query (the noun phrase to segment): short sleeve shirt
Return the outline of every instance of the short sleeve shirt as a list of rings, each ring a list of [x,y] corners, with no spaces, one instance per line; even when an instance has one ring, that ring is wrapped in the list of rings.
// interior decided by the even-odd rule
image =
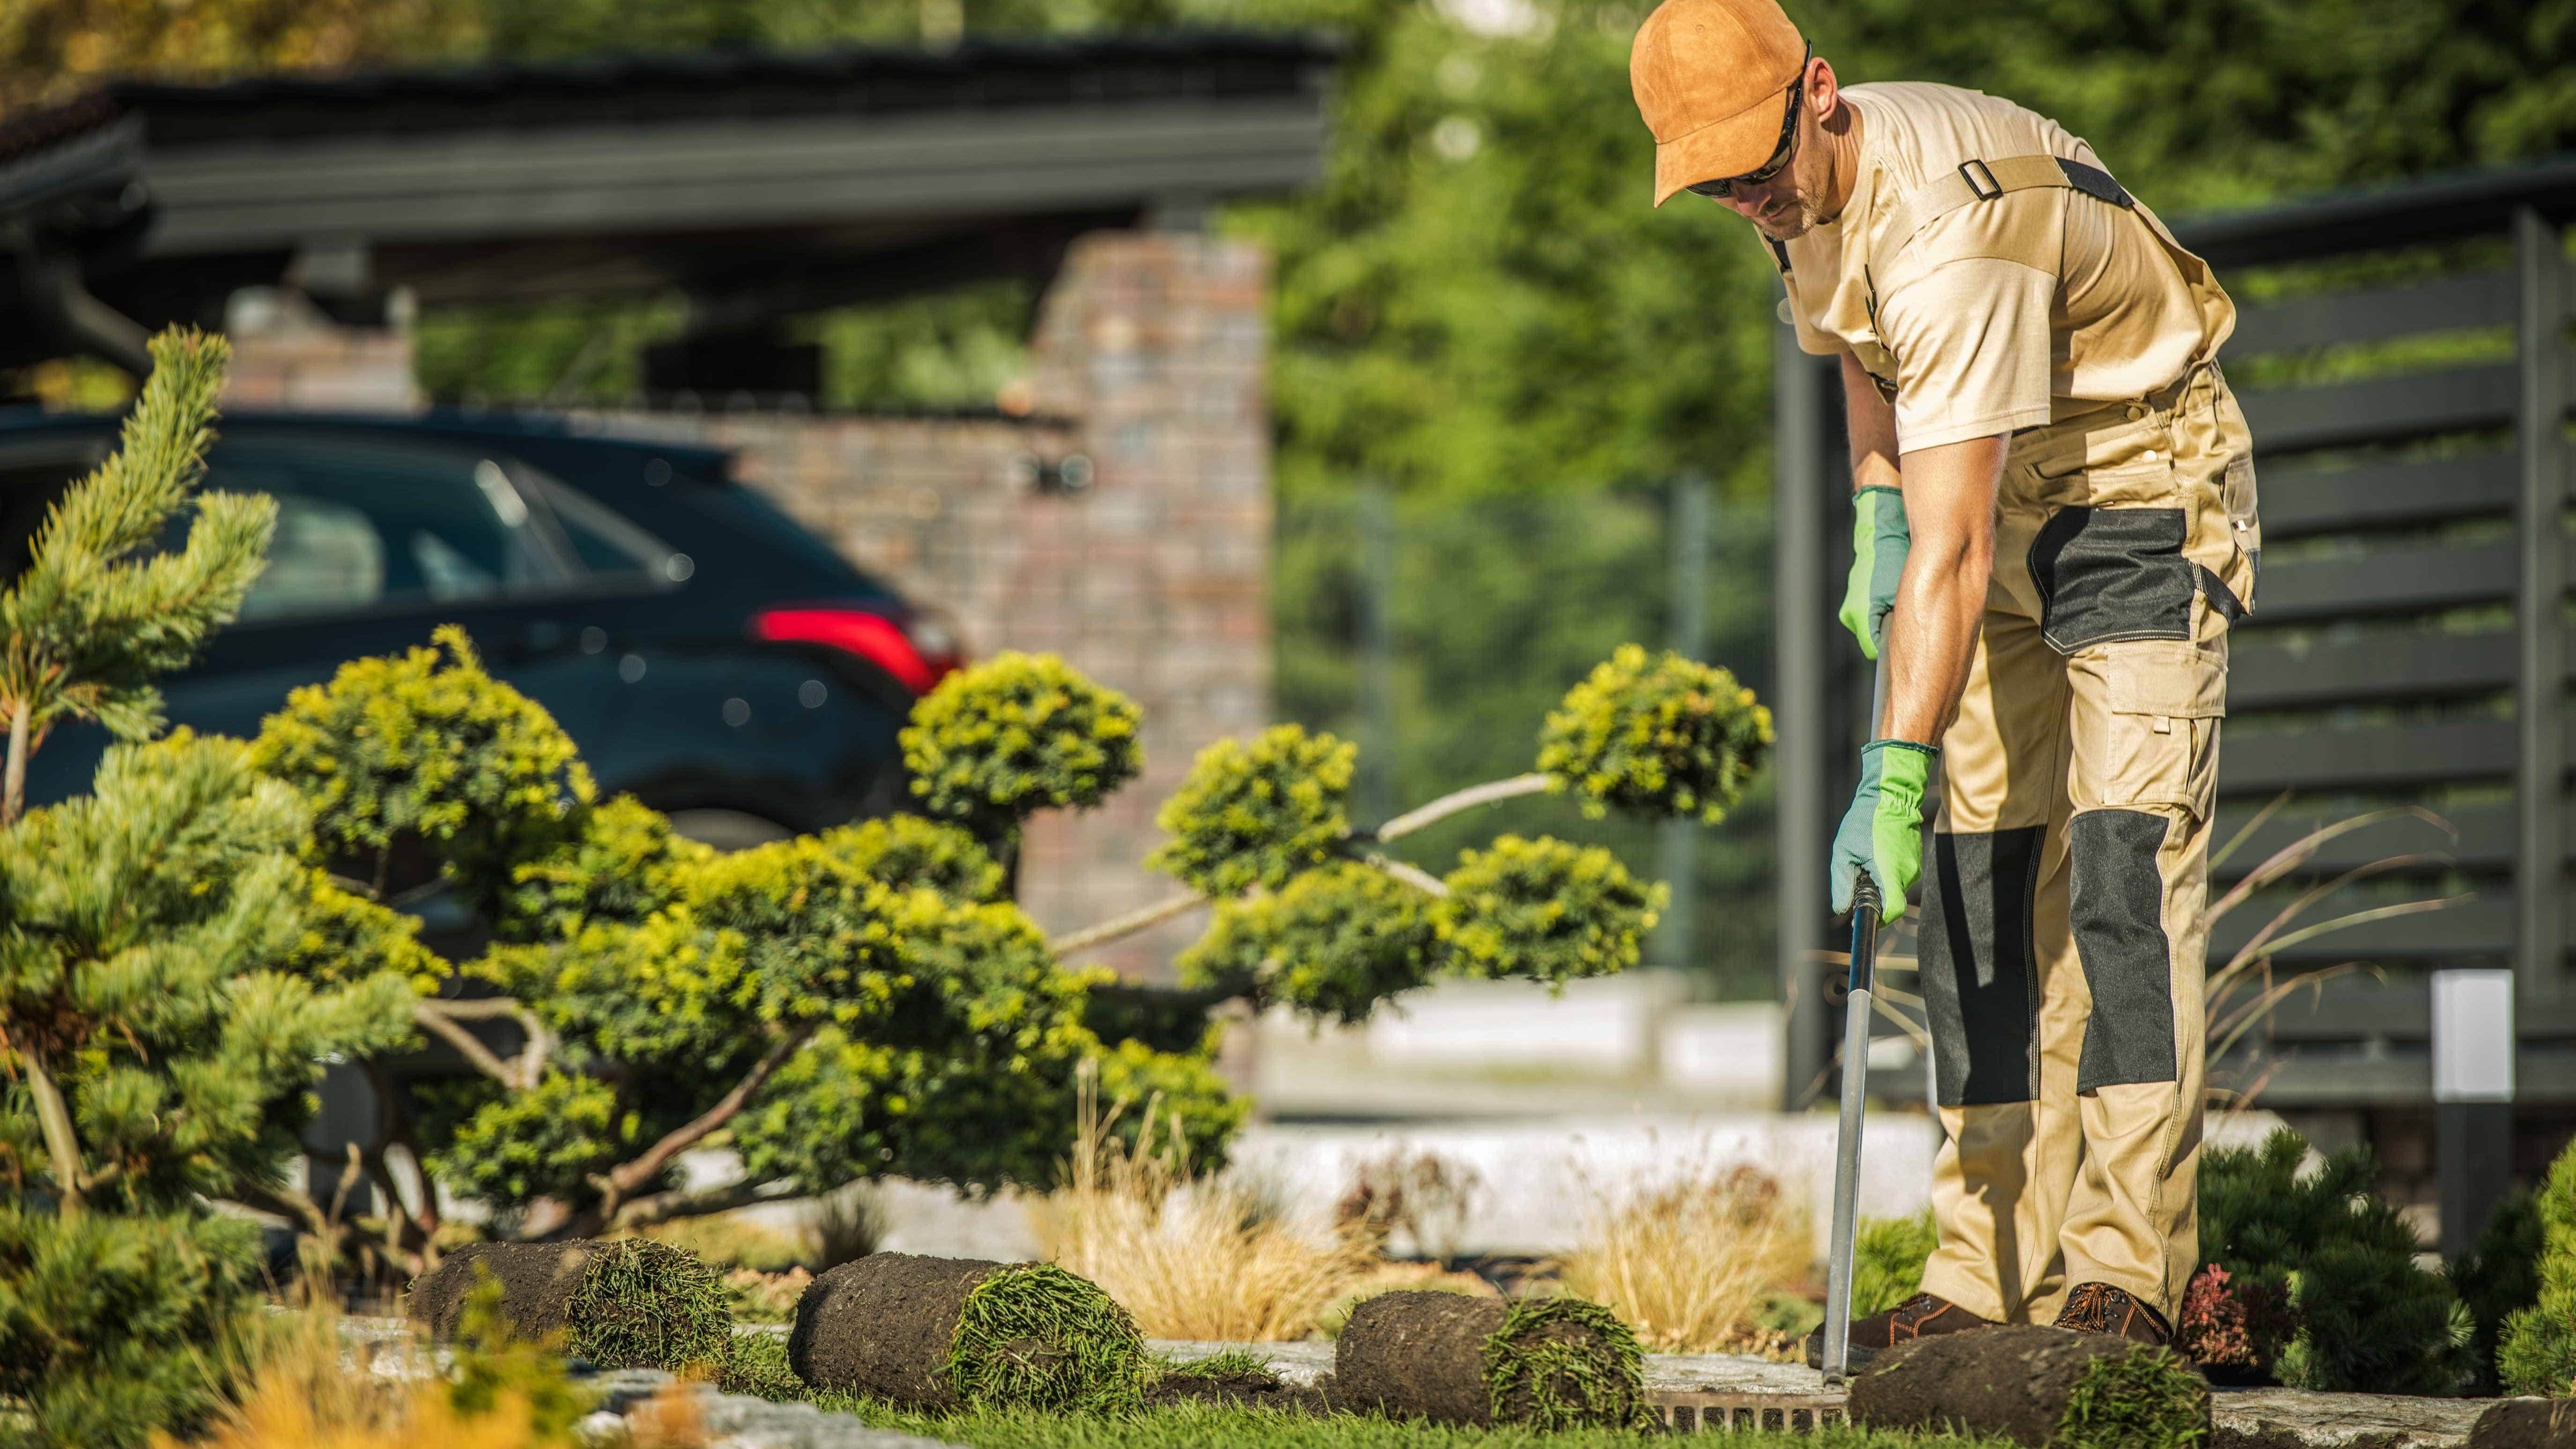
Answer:
[[[1861,119],[1859,173],[1842,215],[1785,244],[1791,317],[1803,350],[1828,356],[1874,342],[1895,360],[1897,437],[1903,452],[2015,431],[2156,391],[2222,342],[2234,316],[2228,305],[2204,307],[2144,216],[2066,187],[2033,188],[1957,208],[1924,225],[1898,258],[1886,222],[1918,188],[1972,160],[2047,154],[2101,167],[2089,145],[2046,117],[1980,92],[1937,84],[1876,82],[1842,91]],[[2040,254],[2056,262],[2053,270],[2033,266],[2027,237],[2034,226],[2048,239]]]

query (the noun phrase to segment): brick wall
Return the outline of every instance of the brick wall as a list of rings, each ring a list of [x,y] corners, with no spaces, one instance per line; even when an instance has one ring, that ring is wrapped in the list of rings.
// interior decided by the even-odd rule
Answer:
[[[1049,932],[1068,930],[1162,898],[1177,888],[1137,864],[1158,838],[1152,814],[1207,742],[1256,731],[1271,720],[1267,591],[1270,538],[1269,432],[1264,383],[1266,261],[1256,247],[1192,234],[1101,233],[1078,242],[1042,305],[1032,344],[1035,419],[901,419],[761,413],[610,415],[617,430],[699,440],[738,450],[740,475],[910,597],[949,610],[976,656],[1006,649],[1054,652],[1136,700],[1145,713],[1146,774],[1094,813],[1040,817],[1026,840],[1021,899]],[[1196,913],[1095,957],[1131,975],[1158,972],[1204,925]],[[1033,492],[1015,462],[1026,453],[1088,456],[1095,479],[1081,494]]]

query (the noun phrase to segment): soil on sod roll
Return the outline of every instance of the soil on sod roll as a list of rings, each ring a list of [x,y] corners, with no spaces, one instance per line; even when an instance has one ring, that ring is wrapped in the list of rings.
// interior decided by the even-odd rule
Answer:
[[[1095,1285],[1053,1266],[878,1253],[837,1267],[815,1279],[800,1299],[788,1347],[789,1366],[816,1389],[873,1396],[902,1408],[943,1413],[964,1407],[1123,1408],[1138,1403],[1148,1375],[1143,1341],[1130,1316]]]
[[[1851,1386],[1848,1409],[1855,1424],[1873,1428],[1961,1431],[2002,1438],[2036,1449],[2181,1449],[2206,1441],[2211,1424],[2207,1382],[2174,1354],[2109,1335],[2083,1334],[2037,1325],[2012,1325],[1923,1338],[1880,1353]]]
[[[1369,1299],[1355,1310],[1337,1342],[1333,1402],[1339,1407],[1446,1424],[1481,1426],[1504,1422],[1551,1428],[1638,1423],[1643,1413],[1642,1355],[1632,1333],[1604,1308],[1575,1298],[1501,1300],[1435,1292],[1394,1292]]]
[[[2466,1449],[2576,1449],[2576,1401],[2563,1399],[2511,1398],[2500,1401],[2479,1415],[2466,1441]]]
[[[454,1335],[467,1298],[481,1275],[488,1274],[502,1285],[501,1311],[517,1334],[536,1338],[566,1328],[566,1308],[592,1258],[592,1242],[518,1244],[490,1243],[468,1245],[448,1254],[436,1268],[412,1282],[406,1305],[407,1316],[440,1340]]]
[[[413,1283],[407,1315],[442,1340],[455,1334],[466,1298],[483,1274],[501,1284],[501,1312],[515,1334],[532,1338],[562,1332],[568,1351],[603,1369],[649,1368],[675,1372],[690,1365],[721,1363],[730,1343],[731,1321],[719,1277],[693,1253],[647,1239],[470,1245],[448,1256],[439,1267]]]

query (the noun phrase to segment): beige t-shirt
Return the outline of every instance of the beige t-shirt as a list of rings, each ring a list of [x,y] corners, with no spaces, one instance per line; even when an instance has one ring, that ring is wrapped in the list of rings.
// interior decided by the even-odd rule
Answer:
[[[2046,117],[1981,92],[1930,83],[1872,83],[1843,90],[1861,120],[1859,174],[1839,218],[1785,244],[1790,313],[1803,351],[1830,356],[1875,341],[1895,358],[1897,435],[1903,452],[2009,432],[2147,394],[2175,380],[2233,328],[2232,306],[2203,307],[2144,216],[2066,187],[2033,188],[1958,207],[1923,226],[1892,266],[1871,262],[1894,247],[1884,222],[1917,188],[1971,160],[2049,154],[2101,167],[2089,145]],[[2017,225],[2042,227],[2058,263],[2052,272],[2027,264],[2028,246],[2002,240]]]

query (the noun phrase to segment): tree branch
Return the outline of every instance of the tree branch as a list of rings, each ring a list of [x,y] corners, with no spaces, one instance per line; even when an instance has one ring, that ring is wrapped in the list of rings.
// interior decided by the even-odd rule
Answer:
[[[77,1136],[66,1104],[51,1076],[34,1050],[21,1053],[47,1153],[60,1200],[60,1212],[66,1218],[77,1218],[84,1209],[84,1180]]]
[[[1399,881],[1411,885],[1436,899],[1446,899],[1451,893],[1445,882],[1414,865],[1346,841],[1342,852],[1349,857],[1383,872]]]
[[[471,1065],[509,1088],[518,1089],[522,1086],[519,1076],[491,1050],[431,1001],[424,1000],[415,1003],[415,1022],[458,1050]]]
[[[1075,953],[1132,935],[1175,918],[1207,902],[1207,898],[1195,892],[1184,893],[1047,942],[1050,951],[1060,959]]]
[[[724,1125],[741,1110],[765,1082],[817,1029],[810,1022],[786,1032],[731,1090],[697,1118],[665,1135],[642,1155],[612,1170],[603,1180],[607,1195],[598,1213],[614,1217],[625,1196],[657,1176],[671,1159]]]
[[[31,713],[30,701],[23,691],[10,704],[9,729],[5,768],[5,786],[0,786],[0,826],[14,824],[20,817],[23,807],[25,774],[30,747]]]
[[[1364,837],[1387,842],[1417,831],[1452,815],[1495,802],[1545,792],[1555,783],[1555,776],[1543,773],[1529,773],[1466,788],[1436,799],[1384,823]]]
[[[608,1225],[610,1232],[637,1229],[673,1219],[725,1212],[768,1200],[775,1195],[763,1192],[771,1183],[746,1181],[721,1187],[691,1190],[675,1189],[638,1197],[622,1205]]]

